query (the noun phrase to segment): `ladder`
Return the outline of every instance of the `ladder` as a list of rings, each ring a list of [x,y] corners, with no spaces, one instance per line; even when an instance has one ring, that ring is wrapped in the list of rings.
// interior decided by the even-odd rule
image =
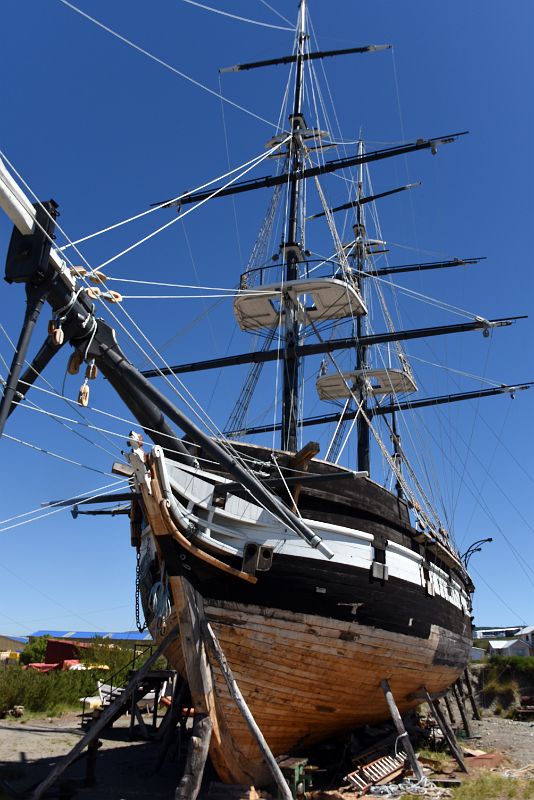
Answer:
[[[385,756],[378,758],[350,773],[345,778],[357,791],[363,794],[372,786],[383,783],[395,776],[395,773],[400,774],[404,768],[407,757],[405,751],[399,750],[395,756]]]

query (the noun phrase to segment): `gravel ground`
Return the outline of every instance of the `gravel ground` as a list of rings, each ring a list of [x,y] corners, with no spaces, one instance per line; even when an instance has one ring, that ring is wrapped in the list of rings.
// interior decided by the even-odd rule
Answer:
[[[139,740],[130,741],[128,734],[128,718],[123,718],[101,737],[102,745],[97,758],[95,786],[84,788],[79,796],[85,800],[136,800],[141,797],[150,800],[171,800],[181,773],[181,764],[176,756],[167,759],[157,774],[152,774],[158,753],[158,744]],[[32,719],[23,723],[15,719],[0,720],[0,776],[18,790],[34,785],[46,775],[61,756],[67,753],[80,738],[79,716],[73,713],[64,715],[57,719]],[[502,766],[523,767],[534,763],[534,722],[519,722],[488,716],[480,722],[473,721],[474,734],[479,738],[464,742],[470,748],[501,752],[507,757]],[[65,772],[68,779],[84,777],[85,758]],[[207,781],[213,776],[207,775]]]
[[[523,767],[534,764],[534,722],[508,720],[497,717],[488,717],[481,720],[472,722],[473,733],[482,738],[465,742],[470,746],[487,751],[497,751],[503,753],[511,764],[517,767]]]

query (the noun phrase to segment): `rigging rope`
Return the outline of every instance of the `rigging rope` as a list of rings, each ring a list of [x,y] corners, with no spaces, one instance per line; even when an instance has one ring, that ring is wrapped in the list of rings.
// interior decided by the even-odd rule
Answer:
[[[265,0],[259,0],[263,5],[270,9],[273,13],[284,21],[288,23],[288,25],[292,26],[293,24],[291,21],[284,16],[272,6]],[[292,29],[294,30],[294,25]]]
[[[205,5],[194,0],[182,0],[186,3],[214,13],[222,15],[236,20],[245,22],[260,26],[283,31],[288,31],[293,32],[296,28],[293,26],[289,28],[263,22],[243,17],[218,9]]]
[[[3,527],[0,527],[0,533],[28,524],[32,522],[55,514],[64,511],[69,510],[69,506],[60,506],[61,501],[51,504],[53,506],[52,510],[32,517],[31,519],[23,519],[21,518],[36,514],[42,509],[36,509],[32,511],[21,514],[0,522]],[[121,480],[109,484],[105,486],[93,493],[89,492],[82,493],[80,496],[87,494],[91,496],[86,500],[93,500],[107,493],[107,489],[111,487],[115,487],[127,485],[129,481]],[[5,522],[12,522],[13,524],[6,525]],[[21,520],[23,521],[13,522],[16,520]]]
[[[263,158],[263,153],[232,169],[196,187],[190,191],[183,192],[179,195],[149,208],[130,217],[87,235],[76,240],[70,240],[57,250],[62,252],[70,248],[132,222],[161,210],[169,206],[169,204],[178,204],[180,200],[189,195],[203,190],[216,183],[238,172],[242,169],[254,163],[258,163],[258,159]],[[5,156],[1,154],[5,160],[14,171],[13,167]]]
[[[358,410],[367,425],[390,468],[395,474],[407,497],[409,497],[411,502],[411,506],[416,517],[424,530],[431,530],[438,538],[442,535],[438,532],[442,525],[440,519],[431,505],[429,505],[430,514],[435,517],[434,523],[418,501],[411,487],[406,480],[394,458],[390,455],[381,438],[372,424],[370,418],[365,412],[363,408],[363,404],[351,389],[347,387],[351,394],[355,402],[359,403]],[[340,376],[343,377],[342,372],[337,363],[332,353],[328,352],[327,356]],[[324,341],[321,336],[314,323],[310,322],[317,336],[320,341]]]
[[[251,365],[248,372],[245,382],[241,389],[237,400],[224,428],[223,432],[228,431],[232,438],[237,438],[247,433],[244,430],[246,418],[253,395],[259,381],[261,375],[264,362],[259,362]],[[269,349],[276,333],[276,329],[272,328],[265,340],[261,349],[263,351]]]
[[[179,379],[175,376],[176,381],[185,391],[198,408],[198,413],[188,400],[180,392],[177,387],[168,380],[167,376],[162,373],[154,362],[150,359],[170,387],[186,404],[193,414],[202,420],[205,426],[209,423],[220,438],[219,443],[233,459],[237,463],[241,465],[243,469],[250,471],[245,461],[240,454],[217,428],[215,424],[209,417],[200,404]],[[168,368],[168,365],[152,343],[122,306],[119,306],[135,328],[163,362],[164,366]],[[135,338],[108,306],[108,312],[146,357],[150,358],[146,352]],[[50,218],[51,215],[28,185],[20,178],[28,189],[36,199],[38,204]],[[286,520],[281,519],[277,513],[270,510],[271,516],[284,525],[288,524]],[[76,251],[91,271],[90,264],[76,247]],[[69,242],[69,237],[56,221],[57,228]],[[49,240],[52,239],[38,222],[38,226]],[[84,276],[80,276],[81,281],[87,283]],[[256,499],[259,504],[265,508],[264,504]],[[205,415],[203,421],[201,414]]]
[[[248,162],[248,166],[232,178],[222,185],[217,187],[208,196],[189,207],[186,211],[178,213],[176,217],[143,237],[139,240],[103,262],[92,270],[93,273],[102,269],[147,241],[190,214],[218,195],[222,191],[247,174],[266,159],[270,157],[271,153],[283,146],[291,137],[287,136],[285,139],[275,145],[265,153]],[[65,0],[60,0],[60,2],[65,2]]]
[[[161,59],[120,34],[85,12],[67,0],[57,0],[62,4],[129,46],[170,71],[213,96],[217,97],[235,108],[260,121],[265,123],[271,127],[274,127],[272,122],[255,113],[235,102],[230,100],[222,95]]]
[[[54,386],[47,380],[40,371],[38,375],[51,390],[71,408],[73,408],[80,417],[85,420],[87,419],[78,407],[78,404],[63,396],[63,392],[58,393]],[[93,446],[113,457],[116,457],[116,452],[112,452],[100,444],[92,440],[88,439],[74,430],[73,432],[86,441],[90,442]],[[17,347],[1,323],[0,328],[5,337],[15,352]],[[9,365],[0,353],[0,358],[9,373]],[[104,435],[103,436],[114,448],[114,443]],[[30,363],[25,359],[25,364],[30,367]],[[27,403],[32,403],[28,399]],[[22,381],[18,382],[27,384]]]
[[[107,493],[107,490],[111,488],[116,488],[120,485],[122,485],[127,482],[124,478],[113,482],[102,487],[98,487],[97,489],[79,493],[78,497],[85,497],[85,495],[89,495],[93,497],[101,495],[99,494],[95,495],[94,493],[100,493],[104,492]],[[24,518],[25,517],[38,512],[42,510],[42,504],[38,507],[30,511],[21,513],[11,517],[0,520],[0,525],[4,525],[5,523]],[[48,505],[49,508],[59,506],[64,501],[58,501]]]
[[[467,480],[465,486],[476,502],[492,522],[505,540],[509,548],[514,555],[518,564],[527,577],[534,587],[532,579],[526,570],[529,569],[534,575],[534,571],[528,562],[524,557],[515,547],[511,539],[507,536],[491,511],[487,503],[481,499],[478,485],[470,475],[468,475],[469,479],[473,485],[471,489]],[[515,508],[499,483],[489,476],[491,481],[500,491],[508,502]],[[450,457],[444,454],[450,465],[455,472],[459,475],[459,471],[455,464]],[[526,525],[534,532],[534,527],[526,520],[518,509],[515,509]],[[427,429],[430,438],[435,442],[431,429]],[[458,461],[461,457],[456,449],[455,453]],[[440,415],[438,413],[438,420]]]
[[[3,432],[3,437],[10,440],[28,447],[44,454],[58,459],[65,462],[85,469],[94,472],[108,476],[114,474],[82,463],[48,450],[42,447]]]

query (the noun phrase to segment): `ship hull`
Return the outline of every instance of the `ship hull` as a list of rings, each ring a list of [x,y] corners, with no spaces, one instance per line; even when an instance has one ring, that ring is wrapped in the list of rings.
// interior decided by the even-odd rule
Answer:
[[[384,495],[383,515],[361,515],[367,487],[361,487],[357,522],[347,514],[348,505],[342,497],[312,512],[335,523],[307,518],[333,550],[329,560],[272,520],[265,520],[248,500],[228,499],[224,508],[214,504],[209,475],[191,475],[157,455],[151,468],[150,493],[141,485],[144,515],[148,523],[143,534],[144,591],[145,613],[151,619],[146,600],[151,581],[156,581],[164,564],[173,608],[165,629],[180,622],[180,638],[168,649],[168,660],[189,683],[195,710],[211,715],[213,730],[209,754],[222,781],[260,786],[273,781],[255,738],[233,698],[215,654],[202,635],[204,623],[210,624],[245,700],[274,756],[303,752],[313,744],[390,717],[380,682],[388,680],[401,714],[418,705],[424,688],[432,694],[446,690],[464,671],[472,644],[468,587],[451,551],[420,547],[402,512],[395,521],[393,497]],[[189,540],[174,527],[187,505],[189,517],[198,522]],[[247,548],[252,544],[271,557],[250,564]],[[378,487],[369,483],[366,495],[375,497]],[[168,509],[175,503],[174,523]],[[152,620],[152,629],[157,637],[157,620]]]
[[[285,578],[273,573],[260,594],[263,605],[246,601],[242,587],[234,599],[223,598],[224,587],[215,580],[195,580],[203,612],[219,641],[239,687],[272,752],[276,755],[306,751],[306,747],[366,724],[378,723],[390,717],[380,682],[388,678],[401,714],[418,704],[423,687],[431,693],[443,691],[457,679],[465,667],[470,649],[469,618],[440,598],[423,596],[423,592],[403,581],[376,582],[355,570],[336,574],[293,559],[286,565]],[[207,649],[207,656],[213,680],[211,715],[215,730],[209,753],[221,779],[230,783],[252,783],[258,786],[273,781],[256,742],[231,695],[218,663]],[[188,645],[185,639],[174,644],[168,655],[169,661],[187,678],[183,648]],[[337,605],[340,613],[335,616],[328,612]],[[236,594],[229,585],[225,594]],[[286,576],[295,574],[294,582]],[[307,603],[310,611],[301,610]]]

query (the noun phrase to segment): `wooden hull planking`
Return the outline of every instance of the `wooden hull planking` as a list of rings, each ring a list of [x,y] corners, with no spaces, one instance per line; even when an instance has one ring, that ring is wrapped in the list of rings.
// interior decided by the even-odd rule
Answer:
[[[236,604],[204,600],[204,611],[220,642],[238,684],[274,755],[281,755],[367,724],[386,720],[390,714],[379,682],[388,678],[401,714],[421,702],[411,696],[425,686],[431,693],[445,690],[461,673],[470,648],[470,639],[433,627],[428,640],[371,628],[359,624],[259,607],[239,608]],[[218,665],[208,654],[213,681],[212,721],[219,734],[212,737],[210,756],[221,778],[228,782],[261,785],[271,779],[255,741],[230,695]],[[434,663],[442,637],[449,639],[458,659],[457,666]],[[171,648],[168,658],[179,671],[185,672],[183,652],[179,642]]]

